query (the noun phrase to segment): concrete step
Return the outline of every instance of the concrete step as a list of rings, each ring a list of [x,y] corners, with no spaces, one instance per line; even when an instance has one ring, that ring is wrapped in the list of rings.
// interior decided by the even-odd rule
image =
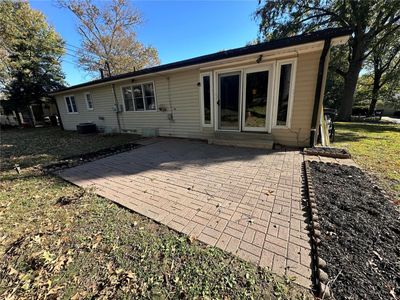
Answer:
[[[258,133],[250,132],[228,132],[216,131],[214,134],[214,138],[219,139],[223,139],[230,140],[228,139],[241,140],[266,140],[273,141],[273,136],[270,134],[263,132]]]
[[[244,140],[236,139],[228,139],[214,138],[210,138],[212,139],[208,139],[208,143],[211,144],[230,146],[241,147],[251,148],[268,149],[272,149],[274,144],[272,140],[258,140],[252,139],[254,140],[248,139]]]

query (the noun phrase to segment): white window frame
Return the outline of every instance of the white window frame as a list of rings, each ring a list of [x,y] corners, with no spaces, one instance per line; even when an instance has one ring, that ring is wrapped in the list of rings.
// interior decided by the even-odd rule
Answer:
[[[122,85],[120,88],[122,102],[124,110],[124,112],[130,113],[134,112],[135,113],[156,112],[158,112],[158,108],[155,82],[153,81],[147,81],[145,82],[134,82],[130,84],[126,85]],[[155,105],[155,109],[153,110],[147,110],[146,107],[144,89],[143,85],[148,84],[150,84],[150,82],[153,86],[154,97]],[[136,110],[135,105],[135,101],[133,89],[133,86],[137,86],[137,84],[141,86],[143,98],[144,110]],[[127,87],[131,88],[132,93],[133,109],[134,110],[126,110],[123,88],[125,88]]]
[[[289,58],[291,59],[278,60],[276,64],[275,79],[274,95],[273,99],[274,99],[273,113],[272,120],[273,118],[272,128],[276,128],[291,129],[292,114],[294,98],[295,84],[296,73],[297,63],[297,58]],[[277,125],[277,116],[279,96],[279,90],[281,70],[281,65],[292,64],[291,74],[290,81],[289,96],[288,103],[287,120],[286,125]]]
[[[242,108],[242,131],[251,132],[271,132],[271,113],[273,105],[274,99],[274,87],[275,61],[261,65],[263,66],[258,66],[248,67],[244,69],[243,76]],[[267,101],[266,112],[265,127],[245,127],[246,102],[247,74],[255,73],[264,71],[268,71],[268,84]]]
[[[90,92],[86,92],[84,95],[86,104],[87,110],[94,110],[93,101],[93,100],[92,96]],[[87,96],[89,95],[90,96],[91,106],[90,108]]]
[[[64,97],[66,107],[67,113],[68,114],[79,114],[78,109],[77,103],[75,95],[67,95],[65,96]],[[74,111],[70,112],[68,106],[67,99],[68,97],[68,101],[71,101],[71,98],[72,96],[74,99],[76,110],[77,111]],[[72,103],[73,102],[69,103],[71,104],[71,108],[73,108]]]
[[[205,73],[200,73],[200,95],[201,123],[203,127],[213,127],[213,122],[214,116],[213,118],[214,113],[213,88],[213,81],[212,72],[203,72]],[[204,102],[204,95],[203,82],[203,78],[207,76],[209,76],[210,88],[210,92],[209,90],[210,96],[210,122],[209,124],[205,123],[205,118],[204,107],[205,109]]]

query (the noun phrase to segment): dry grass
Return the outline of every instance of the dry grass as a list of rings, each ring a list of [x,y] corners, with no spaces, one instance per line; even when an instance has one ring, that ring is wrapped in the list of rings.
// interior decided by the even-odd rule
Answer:
[[[14,164],[18,164],[22,167],[27,167],[50,162],[58,160],[64,157],[72,156],[114,146],[128,143],[137,140],[140,136],[129,134],[110,134],[106,135],[92,134],[79,135],[74,132],[68,131],[64,131],[58,128],[37,128],[33,129],[13,129],[2,131],[1,138],[1,147],[0,145],[1,156],[0,165],[3,170],[14,166]]]

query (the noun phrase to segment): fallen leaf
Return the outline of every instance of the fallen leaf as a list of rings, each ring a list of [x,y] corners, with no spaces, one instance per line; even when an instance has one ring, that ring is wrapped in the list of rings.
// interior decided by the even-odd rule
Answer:
[[[124,272],[125,271],[121,268],[118,269],[114,272],[118,275]]]
[[[96,249],[100,243],[102,239],[103,238],[99,235],[97,235],[95,239],[95,243],[92,245],[92,249]]]
[[[71,296],[71,300],[75,300],[84,299],[87,294],[87,292],[83,291],[79,292],[77,292],[72,298]]]
[[[268,196],[274,193],[274,191],[273,190],[269,190],[269,191],[263,193],[266,194]]]
[[[190,235],[188,239],[190,243],[192,243],[196,240],[196,236],[192,235]]]
[[[54,256],[55,258],[55,255],[48,251],[43,251],[42,257],[45,261],[46,264],[50,264],[54,262],[55,261]]]
[[[113,273],[114,271],[113,272],[112,262],[109,262],[107,265],[107,269],[109,273]]]
[[[128,271],[126,274],[127,277],[131,279],[136,279],[136,278],[135,274],[131,271]]]
[[[52,295],[58,294],[58,291],[64,288],[62,287],[64,286],[56,286],[52,288],[48,291],[47,296]]]
[[[10,270],[9,275],[18,275],[19,272],[15,269],[12,267],[10,267]]]

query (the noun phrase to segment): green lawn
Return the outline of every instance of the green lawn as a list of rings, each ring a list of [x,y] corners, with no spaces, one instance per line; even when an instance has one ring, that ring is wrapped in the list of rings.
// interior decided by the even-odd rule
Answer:
[[[396,197],[398,202],[400,198],[400,125],[396,124],[355,123],[336,123],[336,141],[332,146],[341,147],[348,149],[357,163],[363,168],[378,177],[385,188],[389,190]]]
[[[94,298],[109,299],[130,299],[134,298],[165,299],[312,299],[309,292],[286,279],[272,275],[269,271],[243,261],[214,247],[208,247],[91,193],[66,182],[55,176],[42,174],[38,169],[31,167],[39,163],[46,163],[56,159],[131,141],[137,137],[125,135],[102,136],[94,135],[80,135],[53,129],[5,130],[1,136],[1,151],[3,170],[0,174],[0,299],[36,298],[43,299],[90,299]],[[25,167],[20,175],[10,168],[16,162]]]

